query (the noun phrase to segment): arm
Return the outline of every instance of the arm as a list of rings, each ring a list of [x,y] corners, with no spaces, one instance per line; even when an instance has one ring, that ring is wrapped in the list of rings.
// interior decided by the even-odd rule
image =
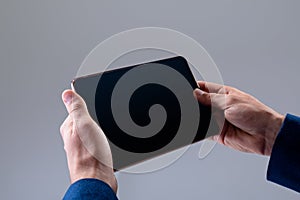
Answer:
[[[206,82],[198,82],[200,89],[196,89],[194,92],[195,97],[202,103],[207,105],[211,105],[223,113],[225,120],[220,134],[211,138],[224,145],[240,151],[264,155],[271,156],[267,175],[267,179],[284,186],[300,192],[300,160],[297,154],[300,150],[300,118],[289,115],[285,117],[263,104],[252,96],[234,88],[228,86],[224,86]]]
[[[66,152],[71,181],[71,185],[65,195],[64,199],[92,199],[109,199],[117,199],[115,193],[117,190],[117,182],[112,167],[112,156],[108,142],[104,134],[98,125],[90,117],[83,99],[78,94],[71,90],[67,90],[63,93],[62,98],[69,114],[61,126],[60,131],[64,144],[64,148]],[[88,144],[90,148],[86,148]]]
[[[300,161],[299,157],[300,149],[300,118],[289,114],[288,113],[281,128],[275,141],[269,163],[267,174],[267,180],[271,181],[294,190],[300,193]]]
[[[98,179],[82,179],[78,181],[77,181],[70,186],[65,195],[63,199],[63,200],[76,199],[89,200],[93,199],[110,200],[117,200],[117,198],[114,192],[110,186],[104,182]]]

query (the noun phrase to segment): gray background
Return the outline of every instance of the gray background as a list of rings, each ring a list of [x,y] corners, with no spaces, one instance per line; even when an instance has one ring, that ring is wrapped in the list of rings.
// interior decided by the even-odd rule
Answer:
[[[92,1],[60,0],[44,1],[30,0],[24,1],[0,0],[0,85],[1,89],[0,120],[0,199],[60,199],[69,185],[67,166],[61,138],[59,132],[59,127],[67,113],[60,99],[61,92],[68,87],[80,64],[89,51],[100,42],[111,35],[127,29],[146,26],[157,26],[171,28],[190,35],[205,47],[218,65],[226,84],[232,85],[252,94],[281,113],[289,112],[300,115],[298,84],[299,85],[300,42],[299,37],[300,1],[294,0],[246,1],[216,0],[204,1],[138,1]],[[204,161],[197,158],[199,144],[195,144],[180,160],[169,167],[154,173],[140,175],[118,174],[120,199],[239,199],[299,199],[297,193],[266,181],[265,177],[268,158],[234,151],[218,145]]]

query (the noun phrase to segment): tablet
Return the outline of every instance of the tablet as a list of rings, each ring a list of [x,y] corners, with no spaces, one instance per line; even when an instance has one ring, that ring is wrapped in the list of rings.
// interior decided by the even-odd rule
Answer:
[[[74,79],[72,83],[75,90],[85,101],[91,117],[97,122],[107,137],[111,148],[115,170],[119,170],[177,149],[204,139],[207,133],[211,119],[211,107],[202,105],[193,97],[193,90],[198,87],[190,68],[186,59],[180,56],[170,58],[162,59],[106,71]]]

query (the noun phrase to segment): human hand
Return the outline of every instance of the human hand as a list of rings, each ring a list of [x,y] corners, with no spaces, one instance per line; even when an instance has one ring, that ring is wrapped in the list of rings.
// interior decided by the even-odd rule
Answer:
[[[201,103],[205,105],[211,105],[218,110],[222,112],[225,118],[225,122],[221,133],[212,137],[212,139],[224,145],[240,151],[260,154],[263,155],[270,155],[277,135],[284,120],[284,116],[276,112],[256,99],[252,96],[232,87],[220,85],[212,83],[199,81],[198,84],[201,89],[194,90],[194,95],[198,100]]]
[[[72,183],[84,178],[93,178],[101,180],[105,182],[116,192],[117,190],[117,182],[113,170],[111,151],[106,137],[103,132],[93,119],[89,115],[85,102],[78,94],[71,90],[65,90],[62,95],[63,101],[69,114],[63,123],[60,128],[61,135],[64,143],[64,148],[66,152],[71,182]]]

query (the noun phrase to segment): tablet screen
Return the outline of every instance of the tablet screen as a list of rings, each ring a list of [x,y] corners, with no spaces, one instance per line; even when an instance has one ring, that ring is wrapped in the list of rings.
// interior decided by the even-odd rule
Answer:
[[[211,108],[200,104],[193,96],[193,90],[198,87],[187,62],[183,57],[179,56],[155,61],[112,70],[84,77],[80,77],[74,80],[73,85],[77,93],[81,95],[86,102],[89,112],[92,117],[100,126],[107,137],[112,151],[114,166],[115,171],[121,169],[190,144],[204,139],[207,133],[211,118]]]

